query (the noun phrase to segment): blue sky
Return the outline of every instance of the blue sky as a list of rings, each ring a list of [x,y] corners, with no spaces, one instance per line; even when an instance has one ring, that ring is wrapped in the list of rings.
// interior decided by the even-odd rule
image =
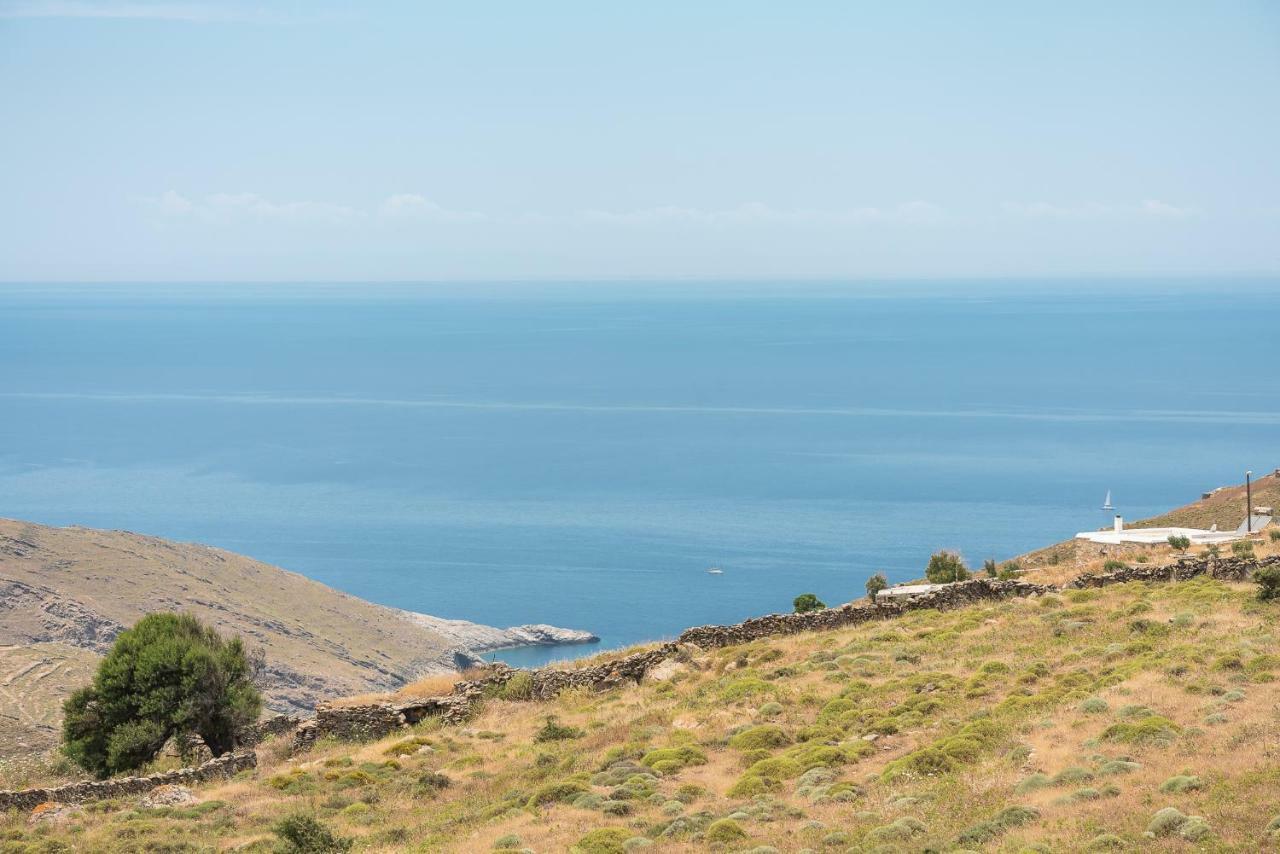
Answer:
[[[745,2],[233,3],[0,0],[0,80],[5,130],[0,136],[0,280],[345,280],[705,277],[907,277],[1276,273],[1280,257],[1280,2]]]

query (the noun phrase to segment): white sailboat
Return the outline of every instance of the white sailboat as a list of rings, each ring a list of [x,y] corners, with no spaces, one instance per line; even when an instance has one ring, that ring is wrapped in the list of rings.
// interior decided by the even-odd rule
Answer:
[[[1104,503],[1102,507],[1103,510],[1113,510],[1115,509],[1112,503],[1111,491],[1107,490],[1105,498]]]
[[[723,570],[719,566],[714,566],[707,569],[706,572],[709,574],[718,575],[723,574]]]

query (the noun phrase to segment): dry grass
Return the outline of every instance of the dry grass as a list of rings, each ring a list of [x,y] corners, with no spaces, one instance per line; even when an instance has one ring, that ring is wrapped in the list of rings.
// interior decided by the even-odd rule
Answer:
[[[345,707],[363,705],[374,703],[396,703],[449,694],[458,682],[477,679],[485,674],[484,668],[475,667],[466,669],[460,673],[444,673],[427,676],[412,682],[392,692],[375,692],[340,698],[330,701],[330,705],[337,707]]]
[[[1201,579],[1181,584],[1131,585],[942,612],[916,612],[900,620],[775,639],[704,653],[669,682],[648,682],[599,694],[573,690],[546,704],[490,700],[467,727],[443,729],[433,722],[399,736],[365,744],[323,742],[307,755],[289,759],[278,745],[265,746],[257,773],[199,793],[226,805],[197,818],[134,815],[127,806],[85,815],[73,840],[85,850],[130,850],[196,841],[222,849],[270,845],[272,822],[298,810],[314,815],[363,851],[486,851],[505,835],[538,852],[566,851],[593,829],[611,827],[651,839],[654,852],[706,851],[711,845],[695,832],[663,836],[677,814],[719,819],[736,814],[746,837],[729,851],[770,844],[780,850],[872,850],[892,821],[917,819],[926,830],[894,843],[900,851],[976,849],[1014,852],[1039,844],[1052,851],[1083,851],[1101,832],[1115,834],[1133,851],[1255,851],[1266,848],[1262,829],[1280,809],[1280,662],[1265,658],[1280,647],[1280,608],[1254,602],[1251,587]],[[860,787],[850,801],[813,798],[794,776],[780,780],[765,800],[732,793],[750,761],[727,741],[734,732],[768,720],[794,742],[850,749],[848,762],[831,766],[836,779]],[[622,755],[638,759],[650,750],[689,745],[705,755],[706,763],[671,769],[642,789],[658,796],[627,800],[629,815],[611,815],[592,803],[527,805],[541,785],[577,781],[602,799],[616,790],[591,777]],[[1167,804],[1206,819],[1213,834],[1194,846],[1178,837],[1149,839],[1142,836],[1153,813]],[[892,762],[950,744],[968,725],[989,721],[989,735],[957,748],[955,764],[894,775]],[[1181,729],[1166,742],[1124,743],[1103,737],[1111,726],[1145,720],[1140,715],[1164,716]],[[981,844],[959,844],[962,836],[1010,805],[1035,807],[1038,816]],[[18,817],[0,821],[0,837],[14,845],[72,839],[63,827],[36,834]],[[1036,772],[1052,778],[1074,768],[1095,778],[1019,793],[1019,783]],[[812,731],[828,702],[844,695],[856,711],[832,729]],[[583,732],[579,738],[545,742],[535,740],[548,715]],[[1175,774],[1199,777],[1199,786],[1175,794],[1159,790]],[[434,795],[417,783],[426,771],[448,776],[451,786]],[[1127,774],[1103,775],[1103,764],[1124,757],[1137,764]],[[706,790],[683,807],[672,806],[674,796],[692,784]],[[864,733],[895,728],[864,751]],[[1081,708],[1090,697],[1106,702],[1103,712]],[[767,755],[780,760],[793,746],[769,747]]]

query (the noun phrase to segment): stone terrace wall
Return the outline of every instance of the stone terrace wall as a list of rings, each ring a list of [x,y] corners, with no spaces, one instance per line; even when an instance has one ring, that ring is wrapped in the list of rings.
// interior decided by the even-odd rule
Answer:
[[[1247,579],[1256,569],[1280,564],[1280,554],[1260,559],[1228,557],[1220,558],[1204,557],[1184,558],[1174,563],[1161,566],[1150,566],[1136,565],[1112,572],[1078,577],[1065,587],[1071,589],[1096,588],[1116,584],[1137,581],[1145,582],[1162,581],[1184,581],[1204,574],[1214,578],[1239,581]]]
[[[130,777],[101,781],[87,781],[55,787],[0,792],[0,811],[11,809],[29,810],[45,802],[78,803],[144,793],[163,785],[190,785],[228,778],[241,771],[256,768],[257,758],[253,750],[227,753],[193,768],[187,768],[140,777]]]
[[[293,750],[306,750],[322,737],[373,739],[437,714],[447,723],[465,722],[474,703],[519,674],[529,675],[528,697],[532,700],[548,700],[567,688],[606,690],[620,685],[638,683],[648,671],[666,659],[681,655],[682,648],[690,645],[704,650],[740,644],[765,637],[833,629],[879,619],[892,618],[914,610],[954,608],[977,602],[1054,593],[1056,588],[1021,581],[980,578],[954,584],[906,600],[864,605],[849,605],[801,614],[773,614],[726,626],[705,626],[687,629],[675,641],[590,667],[520,671],[498,665],[480,679],[457,683],[451,695],[419,699],[396,705],[381,704],[353,707],[320,707],[316,718],[301,725],[294,734]]]

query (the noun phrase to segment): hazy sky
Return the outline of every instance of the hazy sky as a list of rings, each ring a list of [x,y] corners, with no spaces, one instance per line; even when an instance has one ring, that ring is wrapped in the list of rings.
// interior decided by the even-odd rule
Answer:
[[[0,0],[0,280],[176,280],[1039,275],[1280,271],[1280,1],[1124,2],[690,2],[233,3]]]

